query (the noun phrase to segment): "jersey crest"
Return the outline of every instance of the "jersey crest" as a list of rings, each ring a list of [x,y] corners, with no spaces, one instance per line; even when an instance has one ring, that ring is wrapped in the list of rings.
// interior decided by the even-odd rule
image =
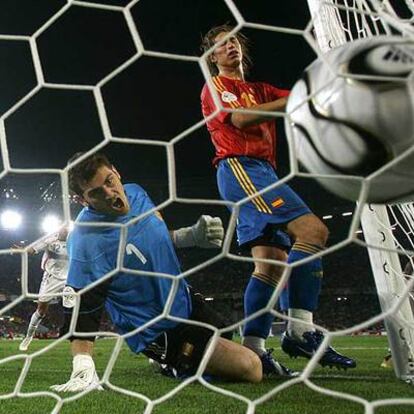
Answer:
[[[234,94],[228,91],[223,91],[221,94],[221,98],[223,102],[229,103],[232,102],[237,101],[237,96]]]

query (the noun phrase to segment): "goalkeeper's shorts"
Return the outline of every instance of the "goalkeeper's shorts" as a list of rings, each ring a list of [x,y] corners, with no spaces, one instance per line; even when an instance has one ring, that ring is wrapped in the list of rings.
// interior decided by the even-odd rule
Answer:
[[[209,341],[213,334],[213,330],[200,326],[184,323],[180,323],[174,328],[165,332],[161,335],[150,345],[142,352],[147,356],[162,364],[166,364],[177,370],[178,376],[184,376],[191,375],[195,373],[201,361]],[[228,325],[223,317],[213,309],[211,305],[199,294],[191,292],[192,308],[192,313],[189,319],[193,321],[204,322],[218,328],[222,328]],[[232,338],[232,333],[222,333],[221,337]]]
[[[286,184],[282,184],[244,203],[240,208],[237,223],[237,237],[239,245],[249,247],[255,244],[275,245],[289,250],[291,244],[288,235],[283,231],[289,222],[303,215],[312,213],[311,211],[299,196]],[[217,178],[218,188],[221,196],[225,201],[237,202],[260,191],[265,188],[276,183],[279,179],[273,167],[268,161],[243,156],[223,159],[218,163]]]

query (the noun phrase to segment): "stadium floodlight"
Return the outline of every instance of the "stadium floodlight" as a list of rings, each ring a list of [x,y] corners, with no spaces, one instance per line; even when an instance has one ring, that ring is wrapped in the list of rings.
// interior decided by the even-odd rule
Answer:
[[[42,229],[46,234],[53,233],[59,230],[59,229],[61,225],[61,221],[57,216],[53,215],[48,215],[43,219],[42,224]]]
[[[4,229],[11,230],[17,229],[21,224],[22,220],[22,216],[17,212],[12,210],[5,210],[1,215],[0,219],[1,223],[1,225]]]

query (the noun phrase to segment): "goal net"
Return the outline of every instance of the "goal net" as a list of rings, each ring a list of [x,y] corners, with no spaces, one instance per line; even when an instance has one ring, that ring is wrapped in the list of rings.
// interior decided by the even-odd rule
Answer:
[[[68,180],[68,168],[17,167],[12,160],[9,121],[44,91],[80,92],[88,96],[94,108],[94,122],[101,128],[99,137],[87,147],[88,151],[83,158],[109,145],[136,147],[143,153],[149,148],[157,148],[165,166],[167,197],[157,201],[157,211],[176,203],[187,205],[218,206],[224,210],[226,202],[204,196],[183,196],[177,177],[177,149],[183,141],[205,126],[205,120],[199,120],[168,131],[168,137],[159,138],[158,129],[154,136],[149,128],[141,136],[126,129],[119,132],[113,128],[111,116],[123,119],[120,113],[109,107],[103,91],[116,80],[123,79],[116,86],[124,87],[124,95],[128,94],[129,87],[125,72],[138,62],[144,61],[147,69],[157,60],[190,64],[196,68],[203,80],[212,86],[206,62],[207,53],[200,57],[186,51],[160,51],[147,45],[151,39],[143,39],[140,31],[139,14],[135,12],[137,5],[151,3],[137,0],[98,0],[84,1],[69,0],[56,3],[52,13],[42,17],[36,27],[28,33],[0,33],[0,41],[24,44],[33,65],[33,82],[2,111],[0,118],[1,179],[13,173],[24,178],[36,174],[56,176],[62,221],[69,223],[72,219]],[[400,379],[411,380],[414,374],[414,321],[409,299],[414,280],[404,275],[402,268],[414,259],[414,209],[412,203],[396,206],[367,206],[356,210],[362,221],[364,240],[352,239],[369,251],[383,314],[364,322],[363,326],[385,319],[393,355],[396,374]],[[236,1],[222,0],[221,4],[226,10],[224,21],[229,18],[235,23],[235,31],[246,29],[272,33],[291,34],[306,39],[318,55],[338,45],[362,37],[396,33],[406,36],[413,36],[413,4],[409,0],[401,1],[397,9],[391,1],[333,1],[308,0],[311,18],[306,29],[289,27],[282,22],[278,25],[258,24],[246,17]],[[246,413],[253,414],[260,405],[280,395],[290,387],[303,384],[313,392],[359,404],[364,407],[366,413],[372,413],[376,407],[390,403],[414,404],[413,399],[394,399],[371,403],[350,393],[330,390],[311,381],[320,352],[309,363],[299,377],[269,386],[258,396],[246,397],[243,390],[239,391],[206,381],[202,375],[220,331],[215,329],[215,335],[204,356],[201,366],[195,375],[165,391],[160,397],[150,398],[139,390],[113,384],[111,376],[117,364],[126,337],[140,332],[140,328],[123,336],[101,326],[100,337],[115,337],[115,344],[100,378],[100,383],[113,392],[127,398],[141,401],[145,406],[145,414],[149,414],[169,399],[173,399],[194,382],[200,383],[204,390],[242,403]],[[54,33],[55,37],[63,36],[63,31],[49,32],[70,14],[72,18],[90,16],[95,13],[102,17],[98,25],[107,32],[107,16],[114,15],[128,38],[128,44],[121,55],[103,70],[89,73],[86,80],[81,82],[82,59],[75,57],[65,68],[70,81],[65,82],[51,70],[51,76],[45,75],[48,64],[53,68],[57,65],[53,60],[46,62],[40,50],[45,32]],[[0,401],[23,397],[28,399],[42,397],[52,398],[54,402],[53,413],[59,413],[65,404],[87,397],[88,391],[69,396],[45,390],[26,391],[24,386],[36,362],[62,344],[64,337],[31,354],[21,353],[5,356],[0,353],[0,368],[15,362],[23,363],[12,389],[0,393]],[[4,317],[14,308],[26,300],[36,300],[40,296],[30,289],[28,246],[23,246],[17,253],[9,248],[1,248],[1,257],[13,256],[14,266],[19,269],[16,278],[19,294],[10,296],[10,300],[0,302],[0,317]],[[252,258],[233,254],[231,246],[240,205],[254,198],[254,194],[234,205],[223,246],[219,252],[193,265],[179,276],[185,278],[228,260],[234,267],[252,263]],[[156,117],[163,109],[169,123],[180,120],[168,118],[169,109],[162,96],[154,92],[151,97],[156,104],[154,113],[141,115],[140,122],[145,123],[146,116]],[[360,325],[338,332],[327,332],[322,349],[335,337],[356,331]],[[283,320],[288,318],[273,310],[282,288],[278,288],[266,308],[260,312],[271,311]],[[120,249],[117,267],[98,282],[107,280],[123,269],[124,249]],[[240,307],[235,311],[238,321],[226,329],[235,331],[247,321],[240,319],[241,297],[237,297]],[[197,195],[195,188],[204,186],[198,177],[191,177],[193,185],[188,186]],[[125,247],[127,227],[121,226],[120,246]],[[172,294],[161,317],[170,318],[169,312],[173,299]],[[283,180],[288,181],[296,176],[295,171],[290,171]],[[107,95],[116,94],[116,87],[106,89]],[[286,266],[283,282],[289,277],[290,267]],[[164,73],[161,69],[156,75],[161,83]],[[85,102],[78,100],[70,104],[82,106]],[[91,288],[87,287],[74,296],[78,297]],[[139,159],[147,168],[152,166],[144,159]],[[80,307],[78,301],[74,311],[75,319]],[[359,217],[355,217],[352,225],[355,229]],[[101,38],[96,35],[95,41],[101,46]],[[138,70],[132,74],[140,77],[143,73]],[[180,108],[183,112],[189,110],[188,105]],[[157,128],[158,117],[151,126]],[[63,128],[71,128],[75,126],[65,124]],[[150,10],[153,16],[157,14],[157,10]],[[285,114],[274,114],[282,119]],[[74,333],[74,322],[69,333]],[[174,31],[179,25],[174,21]],[[130,272],[138,277],[140,272]],[[225,298],[233,298],[230,292]],[[180,41],[173,38],[174,45]],[[276,9],[267,13],[278,13]],[[70,41],[70,35],[63,40]],[[172,66],[168,70],[178,70]],[[62,375],[61,381],[68,379]]]
[[[403,272],[401,261],[405,263],[412,261],[413,239],[413,222],[414,204],[408,204],[388,206],[372,205],[363,206],[361,221],[382,310],[384,314],[390,347],[392,352],[396,376],[404,380],[413,381],[414,377],[414,324],[413,309],[410,302],[410,292],[413,288],[412,275],[407,275]],[[410,1],[342,0],[307,0],[312,15],[314,31],[321,53],[357,39],[381,35],[390,35],[413,36],[414,4]]]

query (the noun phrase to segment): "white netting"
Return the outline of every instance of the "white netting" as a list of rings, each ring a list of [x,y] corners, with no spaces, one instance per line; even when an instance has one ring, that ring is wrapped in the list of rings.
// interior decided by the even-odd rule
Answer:
[[[58,174],[61,182],[64,219],[69,222],[70,216],[67,168],[61,169],[30,169],[14,168],[10,161],[5,121],[34,96],[41,88],[87,91],[93,94],[104,138],[101,142],[83,156],[79,161],[110,143],[118,143],[136,145],[154,145],[164,148],[167,156],[168,170],[169,198],[156,207],[160,210],[174,202],[188,203],[227,204],[216,200],[181,198],[177,194],[174,151],[175,145],[196,130],[205,126],[205,120],[191,126],[168,142],[155,140],[114,136],[111,130],[102,93],[102,88],[140,58],[145,56],[197,63],[211,88],[209,73],[204,56],[198,57],[153,51],[145,48],[131,13],[138,0],[132,1],[124,6],[117,6],[68,0],[66,4],[30,36],[0,34],[0,40],[29,43],[37,82],[33,89],[0,116],[0,144],[3,166],[0,179],[11,173],[22,174],[47,173]],[[53,83],[45,81],[42,63],[38,50],[38,38],[72,7],[80,7],[103,10],[121,15],[126,22],[135,48],[135,54],[94,85]],[[320,54],[319,47],[311,33],[315,26],[318,37],[323,38],[323,31],[319,32],[320,25],[327,27],[334,21],[343,20],[343,32],[336,31],[334,45],[331,37],[321,41],[329,47],[357,37],[397,31],[412,37],[413,4],[407,0],[405,4],[407,10],[412,12],[410,16],[401,18],[391,9],[389,1],[312,2],[318,12],[322,3],[325,18],[319,14],[313,15],[314,21],[305,30],[282,26],[272,26],[247,22],[232,0],[223,0],[237,23],[235,30],[249,28],[272,32],[285,33],[305,37],[316,53]],[[370,402],[365,399],[347,393],[334,391],[315,385],[310,379],[319,357],[333,337],[353,332],[383,319],[383,314],[345,330],[328,333],[318,353],[308,364],[300,377],[282,383],[260,397],[251,400],[240,394],[206,382],[201,376],[215,341],[210,346],[196,375],[186,380],[160,398],[152,400],[146,396],[112,384],[110,380],[111,373],[116,363],[124,338],[143,330],[144,326],[119,338],[101,380],[102,384],[119,393],[141,399],[146,403],[146,413],[150,413],[154,407],[177,393],[195,380],[211,390],[241,401],[247,405],[246,413],[253,413],[257,406],[288,387],[301,382],[319,393],[357,403],[369,414],[377,407],[392,404],[414,404],[414,399],[396,399]],[[24,366],[12,392],[0,395],[2,400],[14,397],[34,397],[47,396],[57,400],[53,412],[58,413],[64,403],[78,399],[88,392],[83,392],[71,397],[64,397],[48,391],[34,392],[23,392],[22,388],[33,360],[65,340],[63,338],[30,355],[22,354],[0,359],[0,366],[15,360],[25,360]],[[211,259],[183,273],[180,277],[186,277],[224,258],[229,258],[239,262],[252,262],[251,258],[241,257],[230,253],[230,245],[234,232],[239,206],[251,199],[251,196],[235,204],[222,251]],[[19,297],[0,310],[0,316],[25,299],[39,297],[28,290],[28,253],[24,249],[21,253],[22,279],[22,291]],[[118,226],[122,228],[117,267],[103,278],[79,292],[78,296],[111,277],[121,270],[133,274],[142,275],[147,273],[122,268],[126,237],[126,226]],[[329,254],[356,241],[356,231],[362,209],[361,205],[357,210],[348,236],[345,240],[326,250],[323,254]],[[175,290],[173,288],[163,315],[149,322],[147,326],[168,315]],[[280,291],[279,287],[267,307],[256,314],[272,311]],[[77,301],[70,333],[74,330],[76,316],[79,311],[79,301]],[[169,275],[149,274],[154,277],[166,277],[176,281],[173,285],[176,289],[178,279]],[[297,172],[294,168],[281,182],[289,181]],[[393,315],[400,301],[389,309],[386,316]],[[282,282],[287,280],[291,268],[287,267]],[[221,103],[215,93],[214,98],[218,109]],[[412,240],[411,228],[404,233]],[[8,250],[0,250],[1,255],[11,254]],[[98,335],[114,335],[109,332],[99,332]],[[215,339],[219,332],[215,328]],[[404,214],[407,220],[412,216]],[[226,328],[234,329],[237,325]],[[285,114],[274,114],[281,117]],[[211,117],[219,113],[219,109]]]
[[[389,211],[393,218],[393,224],[389,220],[385,206],[367,206],[363,208],[361,219],[367,244],[375,248],[368,248],[382,310],[388,316],[385,320],[389,337],[390,345],[394,355],[394,369],[399,378],[412,380],[414,372],[414,321],[412,308],[407,297],[412,286],[411,280],[407,280],[402,270],[399,257],[394,249],[411,261],[412,251],[412,224],[413,204],[405,204],[398,206],[389,206]],[[315,31],[321,51],[324,52],[348,42],[377,35],[388,35],[399,34],[405,36],[412,36],[413,6],[412,2],[366,1],[308,1],[314,19]],[[378,247],[385,250],[374,249]]]

